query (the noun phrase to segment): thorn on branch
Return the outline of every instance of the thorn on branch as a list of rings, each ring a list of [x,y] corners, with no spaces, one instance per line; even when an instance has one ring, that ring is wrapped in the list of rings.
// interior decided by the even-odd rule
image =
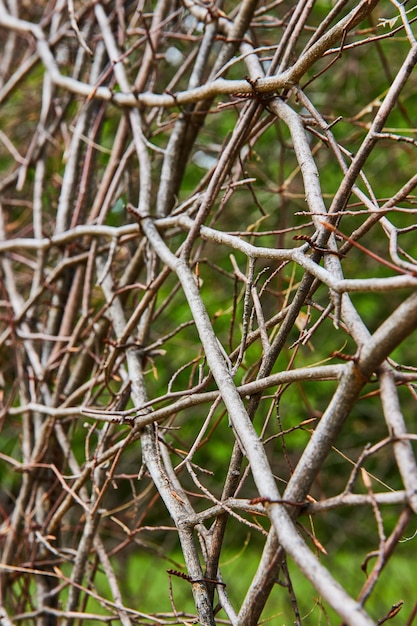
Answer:
[[[183,579],[187,581],[188,582],[192,583],[192,578],[188,575],[184,573],[177,570],[172,569],[168,569],[167,572],[170,575],[172,575]]]
[[[218,580],[205,577],[198,579],[193,579],[188,575],[184,573],[177,570],[169,569],[167,571],[168,574],[181,578],[185,580],[191,584],[200,583],[209,583],[222,586],[224,588],[226,588],[226,584],[223,582]]]
[[[328,248],[324,248],[316,245],[312,238],[307,235],[300,234],[302,235],[295,235],[292,239],[297,240],[306,241],[310,246],[314,250],[320,252],[324,254],[330,254],[338,257],[339,258],[344,258],[345,255],[337,251],[332,250]]]
[[[223,42],[227,44],[231,44],[231,43],[240,45],[244,43],[248,44],[252,46],[254,45],[252,41],[248,38],[238,38],[228,37],[224,35],[218,34],[215,36],[215,40]]]
[[[259,78],[253,80],[248,76],[244,76],[245,80],[248,82],[252,89],[252,92],[247,93],[243,92],[240,92],[233,94],[234,97],[242,99],[256,99],[260,105],[272,113],[268,108],[267,103],[277,97],[279,96],[276,92],[270,93],[264,93],[259,91],[256,86]]]
[[[330,357],[335,357],[347,362],[352,361],[356,363],[358,362],[359,358],[358,354],[352,355],[345,354],[343,353],[338,351],[334,351],[330,353]]]
[[[397,615],[401,609],[404,603],[401,599],[399,602],[393,605],[387,614],[387,615],[381,618],[376,622],[378,626],[382,624],[391,619]]]
[[[166,88],[165,93],[170,96],[171,96],[173,100],[175,105],[177,106],[179,110],[183,112],[183,107],[178,103],[177,96],[175,93],[167,89]]]
[[[138,223],[140,225],[142,220],[152,217],[149,213],[145,213],[141,214],[137,208],[135,207],[130,203],[129,202],[126,206],[126,210]]]
[[[303,508],[307,506],[309,502],[299,502],[282,499],[272,499],[265,497],[260,496],[254,498],[249,501],[249,504],[253,505],[258,504],[267,504],[265,503],[274,504],[278,504],[298,507]]]

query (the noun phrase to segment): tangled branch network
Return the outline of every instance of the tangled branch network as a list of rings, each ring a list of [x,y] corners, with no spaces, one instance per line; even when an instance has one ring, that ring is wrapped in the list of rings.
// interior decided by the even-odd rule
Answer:
[[[163,0],[23,2],[0,0],[0,485],[0,622],[6,624],[184,624],[254,626],[266,619],[273,623],[375,625],[401,616],[410,625],[417,613],[412,570],[417,503],[415,331],[417,327],[416,195],[416,9],[405,3],[365,0],[358,3]],[[398,585],[386,583],[385,570]]]

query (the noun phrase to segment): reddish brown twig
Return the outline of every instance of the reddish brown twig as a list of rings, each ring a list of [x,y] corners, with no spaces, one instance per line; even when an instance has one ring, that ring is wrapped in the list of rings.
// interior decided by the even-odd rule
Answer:
[[[403,274],[416,276],[416,272],[411,272],[399,267],[387,260],[374,253],[351,238],[341,232],[334,226],[328,222],[322,221],[321,224],[326,228],[330,230],[353,246],[357,248],[373,259],[391,269],[397,272]]]

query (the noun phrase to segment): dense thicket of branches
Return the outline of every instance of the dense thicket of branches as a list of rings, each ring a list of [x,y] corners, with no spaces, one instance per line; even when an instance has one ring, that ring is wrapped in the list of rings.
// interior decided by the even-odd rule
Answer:
[[[253,626],[275,612],[272,623],[370,625],[393,619],[401,607],[401,623],[411,624],[417,611],[416,596],[397,597],[392,588],[377,596],[383,570],[398,578],[403,556],[401,541],[413,535],[417,511],[415,330],[417,326],[416,163],[416,7],[396,2],[229,1],[167,0],[155,1],[0,0],[0,336],[1,624],[184,624]],[[415,541],[407,541],[407,558],[416,559]]]

